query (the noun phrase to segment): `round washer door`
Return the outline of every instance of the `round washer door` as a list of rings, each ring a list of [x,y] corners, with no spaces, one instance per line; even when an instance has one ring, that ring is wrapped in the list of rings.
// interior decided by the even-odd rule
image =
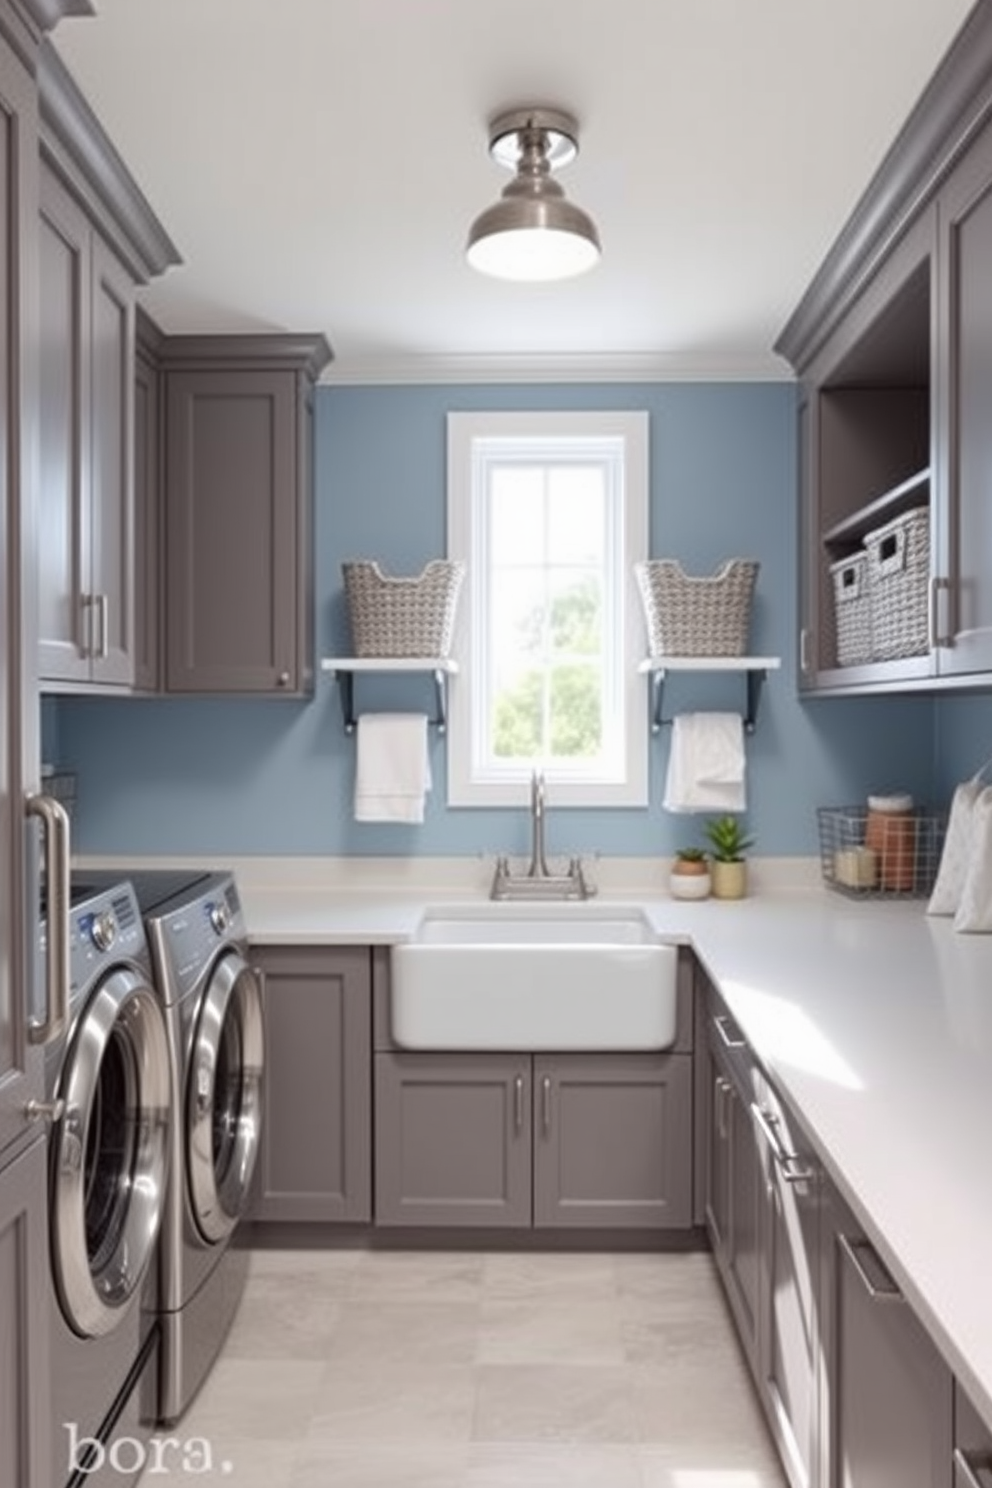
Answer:
[[[67,1323],[82,1337],[99,1337],[113,1329],[136,1294],[155,1252],[168,1178],[168,1137],[171,1101],[170,1067],[164,1014],[156,994],[132,969],[120,967],[99,984],[80,1015],[71,1036],[58,1087],[66,1109],[52,1132],[52,1262],[57,1292]]]
[[[187,1101],[187,1166],[190,1204],[196,1225],[204,1241],[217,1244],[228,1236],[245,1210],[260,1143],[264,1049],[262,1000],[258,979],[239,953],[231,951],[222,956],[209,979],[197,1017],[188,1076]]]

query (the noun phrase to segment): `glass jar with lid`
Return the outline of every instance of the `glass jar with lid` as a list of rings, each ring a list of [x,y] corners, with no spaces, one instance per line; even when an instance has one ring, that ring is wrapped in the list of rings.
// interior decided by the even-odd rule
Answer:
[[[865,846],[876,853],[878,864],[878,880],[880,888],[886,891],[911,893],[914,889],[916,876],[916,826],[913,797],[905,792],[885,795],[868,795]]]

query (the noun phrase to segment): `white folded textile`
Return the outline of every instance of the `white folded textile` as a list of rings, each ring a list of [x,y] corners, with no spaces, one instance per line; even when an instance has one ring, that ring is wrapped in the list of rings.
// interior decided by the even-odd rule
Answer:
[[[968,863],[953,924],[956,931],[969,932],[992,932],[992,786],[982,789],[975,802],[973,809]]]
[[[427,740],[428,717],[422,714],[371,713],[358,716],[357,725],[355,791],[355,820],[363,822],[389,822],[420,823],[424,821],[425,795],[431,785]]]
[[[743,719],[739,713],[709,713],[680,714],[674,717],[663,806],[670,812],[693,812],[697,811],[740,812],[746,808]]]

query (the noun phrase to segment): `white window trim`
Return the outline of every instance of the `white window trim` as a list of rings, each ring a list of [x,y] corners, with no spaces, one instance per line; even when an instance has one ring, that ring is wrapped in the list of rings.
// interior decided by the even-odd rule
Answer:
[[[644,618],[634,579],[633,564],[648,557],[649,511],[649,415],[645,412],[448,413],[447,556],[463,560],[467,567],[452,653],[460,668],[449,689],[447,761],[449,807],[519,806],[527,797],[528,781],[518,777],[502,782],[480,782],[472,779],[471,734],[477,672],[473,664],[473,441],[478,438],[619,437],[624,440],[623,527],[622,678],[626,778],[618,783],[568,781],[547,771],[555,805],[578,807],[645,807],[648,803],[648,688],[636,667],[646,654]]]

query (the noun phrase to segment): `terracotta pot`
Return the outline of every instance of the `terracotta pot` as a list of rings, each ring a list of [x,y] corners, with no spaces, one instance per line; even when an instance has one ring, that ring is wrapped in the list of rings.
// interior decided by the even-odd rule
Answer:
[[[673,863],[669,877],[670,891],[673,898],[684,900],[694,900],[708,897],[711,890],[711,879],[707,860],[676,859]]]
[[[712,892],[714,897],[730,900],[744,898],[747,892],[747,865],[745,860],[725,862],[714,860],[711,865]]]

